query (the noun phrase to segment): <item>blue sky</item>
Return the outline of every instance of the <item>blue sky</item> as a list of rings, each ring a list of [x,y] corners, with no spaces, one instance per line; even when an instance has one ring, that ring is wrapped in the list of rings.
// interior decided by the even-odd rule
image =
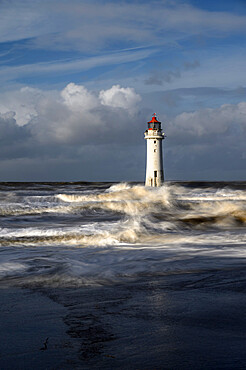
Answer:
[[[145,180],[145,144],[143,136],[147,122],[156,111],[167,135],[164,145],[164,162],[166,178],[170,180],[245,180],[246,92],[246,4],[244,0],[190,1],[167,0],[157,1],[128,1],[38,0],[9,0],[0,2],[0,181],[56,181],[60,180],[117,181]]]

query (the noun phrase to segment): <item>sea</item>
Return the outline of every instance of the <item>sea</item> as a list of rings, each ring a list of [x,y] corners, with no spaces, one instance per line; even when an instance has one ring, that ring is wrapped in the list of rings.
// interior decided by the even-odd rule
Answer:
[[[161,188],[147,188],[141,183],[76,182],[66,183],[0,183],[0,288],[12,319],[18,321],[0,356],[5,368],[30,368],[71,369],[241,369],[246,368],[246,191],[246,182],[167,182]],[[46,329],[47,335],[39,336],[40,327],[32,328],[25,315],[25,325],[21,317],[22,298],[18,300],[15,313],[15,296],[6,296],[7,292],[16,292],[16,297],[41,297],[42,307],[49,301],[54,303],[54,320],[59,317],[62,334],[56,330],[55,320],[50,329],[38,312],[40,308],[31,301],[28,310],[30,317],[33,308],[34,315]],[[31,344],[39,339],[41,350]],[[12,342],[15,335],[20,343]],[[5,336],[9,332],[5,326]]]

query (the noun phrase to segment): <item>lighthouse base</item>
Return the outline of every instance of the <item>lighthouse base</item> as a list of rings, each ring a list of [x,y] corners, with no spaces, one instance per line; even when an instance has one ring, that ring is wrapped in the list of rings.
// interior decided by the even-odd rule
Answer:
[[[163,171],[161,170],[159,171],[154,171],[154,172],[153,176],[146,176],[145,186],[155,187],[159,187],[163,185],[164,180]]]

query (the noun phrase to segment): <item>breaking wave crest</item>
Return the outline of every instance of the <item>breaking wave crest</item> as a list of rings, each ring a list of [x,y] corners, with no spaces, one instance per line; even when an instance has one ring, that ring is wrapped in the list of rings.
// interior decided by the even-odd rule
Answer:
[[[245,243],[246,199],[244,188],[240,185],[210,185],[167,183],[158,189],[125,183],[113,184],[99,183],[101,184],[62,184],[26,186],[11,185],[10,189],[0,192],[0,244],[1,248],[0,281],[27,286],[78,286],[88,284],[114,283],[126,278],[138,278],[142,276],[150,276],[215,270],[222,265],[224,269],[233,264],[237,265],[239,258],[244,261],[246,257]]]
[[[64,244],[80,246],[103,245],[116,245],[122,243],[150,243],[155,239],[158,243],[165,242],[171,234],[180,232],[218,229],[222,230],[238,228],[246,225],[246,203],[243,199],[245,195],[243,191],[239,190],[234,191],[226,189],[194,189],[175,184],[166,184],[159,188],[150,188],[139,185],[131,185],[127,183],[113,185],[103,190],[97,189],[90,192],[76,192],[62,193],[38,197],[22,197],[21,202],[17,202],[4,204],[0,208],[0,215],[3,219],[14,216],[21,220],[23,216],[32,216],[32,220],[45,215],[59,221],[59,217],[67,217],[62,221],[58,222],[58,226],[51,228],[49,222],[47,230],[41,226],[36,229],[32,227],[14,229],[11,233],[8,228],[0,230],[0,245],[56,245]],[[73,214],[76,219],[76,227],[70,227],[69,223]],[[218,193],[220,198],[223,194],[223,200],[218,200]],[[89,221],[85,222],[86,216]]]
[[[88,195],[62,194],[56,195],[60,200],[71,204],[77,203],[82,208],[91,208],[102,209],[116,212],[120,212],[130,217],[149,217],[144,221],[159,220],[164,220],[177,225],[178,223],[189,224],[194,226],[204,224],[218,226],[239,226],[246,222],[246,208],[243,199],[243,194],[238,194],[235,202],[235,196],[228,196],[223,197],[223,201],[218,199],[217,193],[198,198],[195,194],[193,198],[191,193],[185,196],[183,187],[173,186],[165,186],[156,189],[148,188],[141,186],[130,186],[126,184],[115,185],[105,193]]]
[[[169,204],[170,193],[166,187],[163,187],[155,190],[146,188],[142,186],[134,186],[130,187],[125,184],[119,186],[115,185],[111,187],[108,191],[98,194],[87,195],[65,194],[60,194],[56,197],[64,202],[75,203],[79,203],[80,207],[93,208],[100,208],[112,211],[126,213],[124,214],[133,215],[148,213],[152,209],[154,209],[157,205],[167,207]]]
[[[149,188],[139,185],[131,185],[124,183],[114,185],[103,191],[82,194],[70,193],[62,193],[49,197],[48,204],[44,202],[46,198],[42,197],[42,208],[38,202],[36,206],[32,204],[13,209],[11,214],[8,208],[2,210],[2,214],[20,216],[32,214],[36,215],[54,213],[57,218],[59,214],[74,214],[78,217],[85,217],[89,211],[95,211],[94,218],[99,213],[102,219],[97,222],[91,221],[71,227],[67,224],[46,229],[41,228],[15,229],[11,233],[8,229],[0,228],[0,245],[4,246],[13,245],[20,246],[27,245],[31,246],[44,245],[66,245],[80,247],[100,245],[98,246],[129,244],[142,244],[146,245],[181,242],[180,240],[189,240],[189,237],[183,238],[182,234],[191,231],[198,232],[202,230],[229,230],[245,226],[246,220],[246,209],[242,191],[238,196],[237,201],[234,200],[234,192],[224,191],[228,195],[218,202],[218,192],[205,189],[200,190],[200,197],[197,197],[198,190],[187,189],[178,185],[165,185],[159,188]],[[99,211],[105,212],[113,215],[120,214],[121,218],[117,220],[104,220],[105,214],[101,215]],[[219,190],[222,195],[224,190]]]

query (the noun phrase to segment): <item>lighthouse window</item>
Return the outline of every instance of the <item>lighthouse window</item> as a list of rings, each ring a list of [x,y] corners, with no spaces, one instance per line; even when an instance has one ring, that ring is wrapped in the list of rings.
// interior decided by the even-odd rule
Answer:
[[[154,149],[154,152],[156,152],[156,149]]]
[[[154,140],[154,144],[156,144],[156,140]]]
[[[156,179],[157,175],[157,171],[154,171],[154,176]]]

